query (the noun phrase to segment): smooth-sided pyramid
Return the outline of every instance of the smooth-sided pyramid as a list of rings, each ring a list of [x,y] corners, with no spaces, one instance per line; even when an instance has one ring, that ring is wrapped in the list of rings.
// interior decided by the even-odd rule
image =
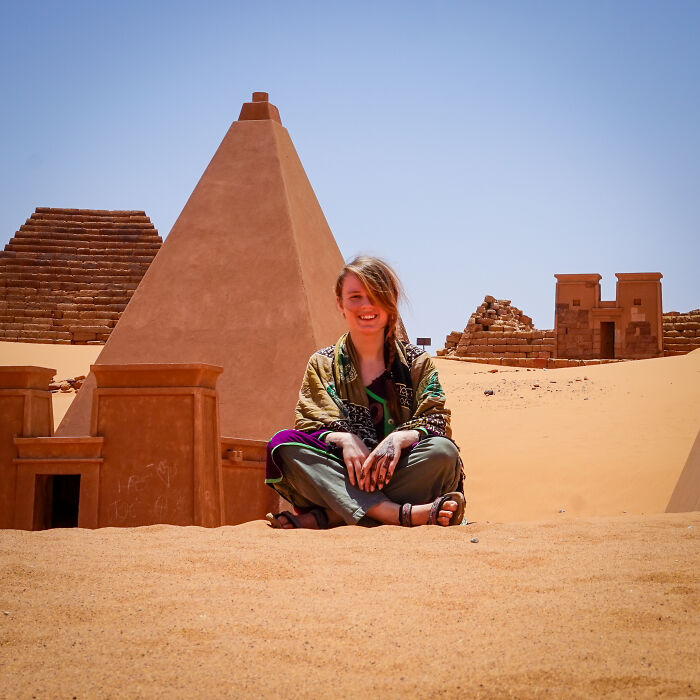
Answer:
[[[268,102],[267,93],[253,93],[253,102],[244,104],[239,118],[230,128],[118,322],[97,361],[98,366],[134,363],[207,363],[225,368],[218,382],[221,434],[262,440],[293,423],[293,411],[306,361],[314,349],[334,342],[345,329],[335,305],[333,283],[344,261],[286,129],[282,126],[277,109]],[[56,435],[88,435],[95,380],[90,374],[57,431]]]

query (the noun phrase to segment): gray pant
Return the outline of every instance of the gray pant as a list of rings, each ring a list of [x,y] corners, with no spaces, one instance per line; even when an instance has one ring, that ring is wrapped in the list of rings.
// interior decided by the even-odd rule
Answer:
[[[383,489],[372,492],[363,491],[349,482],[344,464],[301,445],[280,445],[275,451],[285,479],[273,486],[283,497],[298,508],[323,507],[340,515],[347,524],[375,525],[380,524],[364,514],[372,507],[387,500],[400,505],[404,503],[421,504],[429,503],[442,494],[456,490],[460,480],[460,465],[457,447],[448,439],[441,437],[429,437],[422,440],[409,452],[401,457],[391,480]]]

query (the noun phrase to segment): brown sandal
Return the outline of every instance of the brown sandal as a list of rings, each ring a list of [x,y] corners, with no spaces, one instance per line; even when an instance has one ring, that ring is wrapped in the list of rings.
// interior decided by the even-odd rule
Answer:
[[[455,501],[458,505],[458,507],[451,517],[448,526],[460,525],[463,519],[466,506],[466,502],[463,494],[459,492],[450,492],[438,498],[432,504],[427,524],[430,525],[438,525],[437,521],[438,515],[444,504],[449,501]]]
[[[298,515],[293,514],[289,511],[284,511],[276,514],[267,513],[265,517],[272,528],[277,529],[314,529],[312,528],[306,528],[302,525]],[[308,511],[315,519],[319,530],[323,530],[328,529],[328,518],[324,510],[320,508],[315,508]],[[279,520],[280,516],[286,518],[288,522],[292,524],[293,528],[284,528],[283,523]]]

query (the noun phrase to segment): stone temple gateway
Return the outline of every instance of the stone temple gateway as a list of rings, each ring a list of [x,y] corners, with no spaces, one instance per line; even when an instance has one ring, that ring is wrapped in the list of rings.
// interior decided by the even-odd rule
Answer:
[[[661,273],[617,273],[616,299],[612,301],[601,301],[600,274],[556,274],[555,331],[558,357],[570,359],[639,359],[663,356],[662,302],[661,295]]]

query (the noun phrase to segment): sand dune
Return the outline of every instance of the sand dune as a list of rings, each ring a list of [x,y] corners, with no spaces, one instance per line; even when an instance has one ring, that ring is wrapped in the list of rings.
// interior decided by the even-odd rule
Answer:
[[[507,697],[691,697],[700,694],[700,645],[698,567],[700,513],[582,519],[564,515],[553,521],[449,528],[341,528],[327,532],[271,530],[261,522],[210,530],[156,526],[146,528],[0,533],[0,697],[94,697]]]
[[[466,468],[470,520],[510,521],[554,517],[562,508],[569,515],[604,515],[664,512],[700,427],[700,350],[684,356],[556,370],[528,370],[503,367],[490,374],[490,366],[436,359],[453,415],[454,436],[461,448]],[[485,389],[494,389],[494,396],[483,395]]]

